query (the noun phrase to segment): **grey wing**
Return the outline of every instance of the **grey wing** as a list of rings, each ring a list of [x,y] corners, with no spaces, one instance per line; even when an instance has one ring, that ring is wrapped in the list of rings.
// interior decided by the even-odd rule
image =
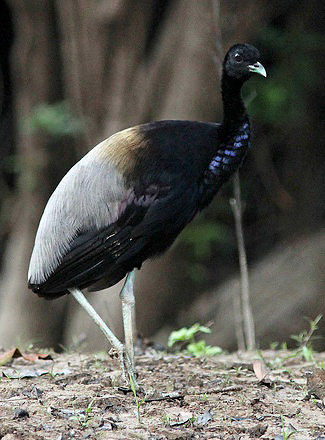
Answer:
[[[97,160],[91,160],[86,156],[77,163],[64,177],[48,201],[39,225],[29,266],[28,279],[29,284],[42,284],[59,265],[70,248],[73,241],[82,232],[92,230],[100,230],[115,222],[118,217],[127,193],[123,177],[113,165]]]
[[[38,285],[30,281],[30,288],[41,296],[54,297],[64,294],[69,287],[77,286],[81,288],[90,287],[90,290],[99,290],[110,286],[116,283],[135,267],[140,267],[144,260],[162,252],[167,249],[177,236],[180,231],[191,219],[195,212],[195,192],[192,185],[178,180],[170,181],[170,185],[150,185],[136,193],[134,189],[126,191],[115,209],[115,221],[102,226],[89,227],[89,221],[86,229],[80,229],[76,236],[72,238],[68,249],[60,260],[56,268],[50,273],[42,284]]]

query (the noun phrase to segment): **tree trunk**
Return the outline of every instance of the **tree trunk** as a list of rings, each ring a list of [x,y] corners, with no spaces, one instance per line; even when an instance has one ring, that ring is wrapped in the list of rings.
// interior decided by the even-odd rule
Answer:
[[[45,136],[28,134],[24,123],[36,105],[50,101],[57,96],[59,89],[55,67],[52,63],[56,58],[55,46],[51,32],[53,25],[52,15],[53,11],[51,2],[46,2],[13,0],[11,4],[15,26],[17,30],[13,64],[14,70],[15,106],[18,123],[18,152],[20,164],[23,168],[18,185],[19,194],[15,203],[11,208],[12,226],[10,237],[7,244],[3,266],[3,274],[0,287],[1,296],[0,313],[0,346],[6,346],[46,341],[49,346],[56,344],[60,337],[62,314],[66,300],[54,303],[50,303],[40,300],[27,289],[27,269],[37,225],[45,202],[48,196],[51,184],[47,179],[49,163],[49,141]]]

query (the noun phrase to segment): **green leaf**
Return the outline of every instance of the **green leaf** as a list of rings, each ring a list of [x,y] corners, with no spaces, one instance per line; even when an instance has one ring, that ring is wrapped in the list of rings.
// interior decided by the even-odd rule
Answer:
[[[74,115],[68,102],[66,101],[62,101],[52,104],[41,104],[35,107],[26,122],[26,128],[28,132],[32,133],[40,131],[58,138],[65,136],[72,136],[80,133],[84,131],[84,121],[80,118]]]
[[[191,354],[197,357],[206,356],[213,356],[218,355],[222,353],[222,349],[220,347],[216,346],[207,346],[205,341],[203,340],[199,340],[201,341],[190,343],[187,347],[187,351]]]
[[[171,332],[171,333],[168,340],[168,347],[171,347],[180,342],[190,342],[194,340],[194,336],[198,333],[200,332],[205,333],[211,333],[211,330],[209,328],[202,326],[198,323],[195,324],[189,328],[185,327],[175,331]]]
[[[182,233],[180,237],[181,241],[188,244],[192,247],[193,251],[197,258],[202,259],[210,255],[211,247],[212,242],[224,242],[228,238],[229,234],[227,228],[218,223],[212,222],[204,221],[206,222],[196,222],[189,224],[185,230]]]

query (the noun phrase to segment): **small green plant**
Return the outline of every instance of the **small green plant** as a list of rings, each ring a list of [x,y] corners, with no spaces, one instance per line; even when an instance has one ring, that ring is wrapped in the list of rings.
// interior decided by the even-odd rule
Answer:
[[[281,415],[282,432],[282,434],[283,440],[287,440],[288,439],[295,434],[295,431],[291,429],[285,428],[284,424],[284,420],[282,416]]]
[[[229,373],[224,374],[221,380],[221,387],[227,387],[231,385],[232,383],[230,378]]]
[[[168,341],[168,347],[177,347],[181,350],[185,350],[189,353],[197,357],[204,356],[214,356],[221,353],[222,349],[219,347],[206,345],[206,342],[203,340],[196,341],[197,334],[202,333],[206,334],[211,332],[210,328],[203,326],[197,323],[189,328],[184,327],[178,330],[171,332]]]
[[[189,418],[188,422],[191,428],[193,428],[197,423],[198,419],[199,418],[194,416],[190,418]]]
[[[191,342],[194,342],[194,339],[198,332],[206,333],[210,333],[211,331],[208,327],[202,326],[198,323],[197,323],[188,328],[184,327],[178,330],[172,331],[169,337],[168,342],[168,347],[172,347],[177,344],[182,343],[186,343],[186,345]]]
[[[275,341],[276,342],[271,342],[270,345],[270,349],[275,351],[276,350],[281,350],[279,349],[286,351],[288,350],[287,343],[285,341],[280,344],[279,342]]]
[[[303,330],[300,334],[296,335],[291,335],[291,339],[295,340],[298,344],[298,348],[296,351],[296,353],[303,356],[306,362],[315,362],[314,351],[312,346],[312,342],[317,338],[314,334],[318,329],[318,324],[322,317],[322,315],[318,315],[314,320],[308,319],[309,325],[309,330]]]
[[[322,315],[319,315],[313,320],[308,319],[309,325],[309,330],[305,330],[297,335],[291,335],[290,337],[297,342],[298,347],[296,349],[289,351],[286,342],[281,343],[275,342],[270,345],[271,349],[275,350],[279,349],[285,352],[285,354],[279,352],[279,356],[274,357],[272,360],[267,360],[263,357],[263,353],[260,351],[258,351],[259,356],[265,363],[265,364],[271,368],[282,368],[285,362],[288,360],[296,358],[298,356],[302,356],[306,362],[311,362],[317,364],[315,357],[315,353],[313,348],[312,343],[317,337],[314,334],[318,328],[318,324],[322,317]]]
[[[136,401],[137,411],[137,417],[139,424],[141,424],[140,411],[141,405],[146,401],[143,399],[140,400],[137,394],[136,388],[132,377],[133,376],[129,375],[130,382],[130,386]]]
[[[279,343],[277,342],[271,342],[269,348],[271,349],[269,350],[274,350],[278,349],[279,345]]]
[[[314,320],[308,319],[307,319],[309,323],[310,328],[309,331],[305,330],[299,334],[297,335],[291,335],[291,338],[299,343],[299,345],[305,345],[307,346],[314,338],[315,340],[314,332],[319,329],[318,324],[322,317],[322,315],[318,315]]]
[[[170,427],[171,419],[170,415],[166,414],[163,417],[163,425],[167,427]]]
[[[282,342],[280,348],[282,349],[280,350],[284,350],[287,351],[288,349],[287,344],[284,340],[284,342]]]
[[[85,414],[85,421],[87,424],[88,425],[89,418],[91,417],[92,408],[94,401],[94,399],[92,399],[89,403],[86,409]]]
[[[208,356],[215,356],[222,353],[222,349],[220,347],[207,345],[206,344],[205,340],[201,340],[199,341],[188,344],[187,349],[188,352],[196,357]]]
[[[76,415],[70,417],[70,420],[77,420],[82,427],[87,428],[88,426],[89,421],[91,417],[93,402],[94,404],[94,399],[92,399],[89,403],[85,411],[83,412],[81,412]]]
[[[239,376],[243,374],[246,374],[246,370],[245,368],[245,372],[243,366],[242,367],[241,365],[237,367],[235,366],[232,367],[232,370],[234,370],[236,374],[236,376]]]
[[[293,433],[295,432],[291,431],[287,430],[289,429],[284,429],[282,433],[283,439],[283,440],[287,440],[288,439],[295,434]]]

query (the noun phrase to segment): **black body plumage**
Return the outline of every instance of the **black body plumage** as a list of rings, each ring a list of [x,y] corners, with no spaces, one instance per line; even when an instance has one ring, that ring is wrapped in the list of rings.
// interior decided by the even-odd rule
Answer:
[[[159,121],[138,126],[117,134],[98,146],[80,161],[63,180],[50,200],[43,216],[36,239],[29,272],[29,286],[35,293],[50,299],[66,294],[68,289],[74,287],[100,290],[116,283],[135,267],[140,267],[144,260],[164,252],[170,246],[184,227],[192,220],[196,213],[208,205],[216,193],[243,161],[250,143],[250,124],[240,93],[243,82],[255,72],[265,75],[265,69],[260,65],[258,51],[250,45],[236,45],[228,51],[223,65],[222,92],[224,107],[224,119],[221,124],[186,121]],[[81,207],[74,216],[73,206],[78,206],[78,196],[82,205],[94,196],[85,188],[81,194],[71,189],[84,173],[86,181],[99,178],[96,170],[108,166],[112,173],[112,182],[104,183],[110,196],[107,201],[98,189],[98,203],[106,203],[110,218],[96,211],[92,214]],[[57,220],[67,221],[68,234],[61,247],[59,234],[51,223],[52,215]],[[59,235],[46,244],[42,244],[47,231]],[[70,207],[65,207],[64,197],[77,198]],[[53,257],[47,257],[49,262],[44,264],[41,256],[53,251]],[[86,219],[81,218],[84,211]]]

